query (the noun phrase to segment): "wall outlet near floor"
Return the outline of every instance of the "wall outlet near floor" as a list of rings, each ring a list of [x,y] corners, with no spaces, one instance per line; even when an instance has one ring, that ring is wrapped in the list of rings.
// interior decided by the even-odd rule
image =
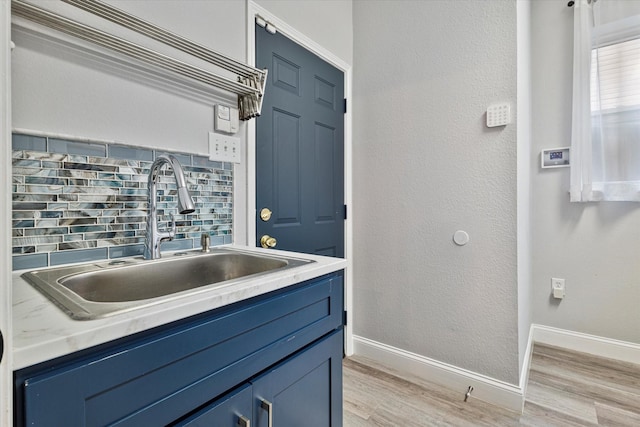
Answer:
[[[565,296],[565,279],[559,278],[552,278],[551,281],[552,287],[552,291],[554,298],[561,299]]]
[[[229,162],[236,163],[241,163],[240,138],[231,136],[218,134],[219,133],[209,132],[209,159],[215,161]]]

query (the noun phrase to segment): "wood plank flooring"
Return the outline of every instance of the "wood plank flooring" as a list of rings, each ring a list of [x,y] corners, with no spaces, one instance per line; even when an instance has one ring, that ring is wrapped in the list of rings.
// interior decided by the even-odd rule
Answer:
[[[640,426],[640,365],[621,362],[543,345],[537,343],[534,347],[523,415],[513,412],[470,398],[467,403],[463,402],[464,396],[434,384],[405,376],[370,360],[356,356],[344,360],[344,427],[379,426],[531,426]]]

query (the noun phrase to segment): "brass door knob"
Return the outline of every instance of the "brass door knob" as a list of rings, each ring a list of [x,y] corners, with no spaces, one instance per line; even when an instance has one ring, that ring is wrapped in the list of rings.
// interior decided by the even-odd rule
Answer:
[[[261,209],[260,213],[260,217],[262,221],[266,222],[269,221],[272,215],[272,211],[268,208],[264,207],[266,208]]]
[[[260,242],[262,247],[265,248],[273,248],[277,245],[277,241],[275,238],[268,235],[263,235],[261,238]]]

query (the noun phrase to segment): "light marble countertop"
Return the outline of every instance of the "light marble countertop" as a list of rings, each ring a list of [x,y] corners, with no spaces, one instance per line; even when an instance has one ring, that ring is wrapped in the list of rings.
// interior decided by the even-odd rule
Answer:
[[[25,271],[18,271],[13,273],[13,369],[16,370],[168,323],[279,289],[346,268],[346,261],[342,259],[233,245],[220,246],[260,254],[266,254],[308,259],[316,261],[287,270],[271,272],[262,276],[235,281],[232,285],[212,289],[185,296],[178,299],[96,320],[74,320],[19,276]]]

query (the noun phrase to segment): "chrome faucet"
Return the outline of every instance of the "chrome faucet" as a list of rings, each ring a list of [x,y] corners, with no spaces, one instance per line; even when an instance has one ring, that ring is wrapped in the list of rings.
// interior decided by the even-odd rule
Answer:
[[[171,240],[175,237],[176,225],[173,215],[171,214],[170,228],[167,232],[158,230],[157,207],[157,188],[158,178],[160,170],[164,164],[169,164],[173,171],[177,186],[178,204],[178,210],[180,214],[186,214],[194,212],[195,206],[193,201],[187,189],[183,170],[178,160],[172,155],[160,155],[153,163],[150,170],[148,180],[149,201],[147,218],[146,223],[146,233],[144,253],[144,259],[156,259],[161,257],[160,246],[161,242],[165,240]]]

